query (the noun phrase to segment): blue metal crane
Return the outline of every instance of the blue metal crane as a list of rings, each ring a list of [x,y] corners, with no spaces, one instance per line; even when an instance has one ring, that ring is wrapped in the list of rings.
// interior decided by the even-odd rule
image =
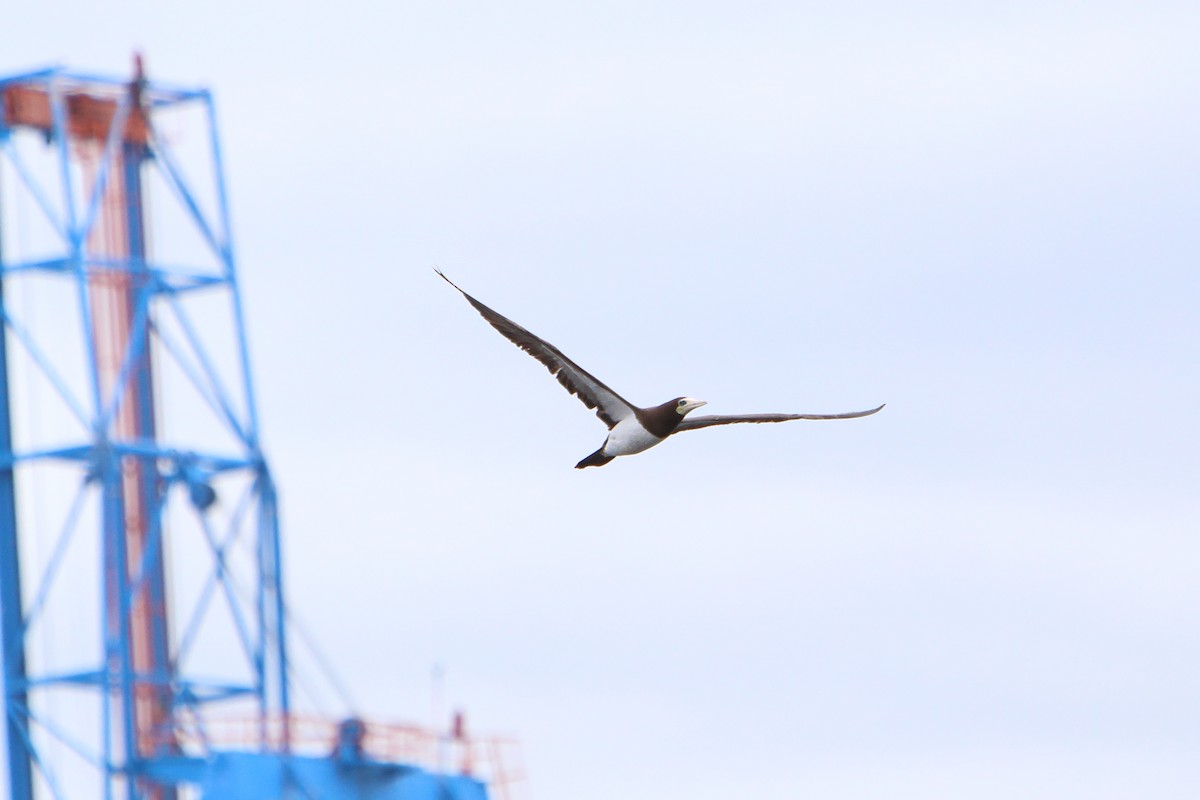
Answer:
[[[138,62],[132,81],[53,68],[0,79],[0,203],[21,204],[19,216],[0,206],[0,582],[7,778],[10,799],[87,797],[169,800],[180,798],[342,798],[484,800],[483,782],[372,755],[368,727],[351,719],[329,736],[323,752],[304,752],[293,721],[276,488],[262,450],[213,101],[210,91],[147,81]],[[47,496],[53,543],[33,548],[25,499]],[[149,243],[146,197],[173,209],[175,226]],[[247,732],[234,747],[219,740],[218,732],[240,718]],[[172,135],[186,117],[204,131],[198,140]],[[20,255],[9,257],[5,222],[23,238]],[[22,406],[42,423],[23,426]],[[187,410],[184,425],[171,416],[177,406]],[[44,296],[53,298],[52,319],[46,321]]]

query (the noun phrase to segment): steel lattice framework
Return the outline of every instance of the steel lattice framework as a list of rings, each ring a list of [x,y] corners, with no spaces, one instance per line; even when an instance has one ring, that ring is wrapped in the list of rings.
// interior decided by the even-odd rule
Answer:
[[[168,86],[141,78],[122,81],[56,68],[0,79],[0,224],[14,235],[0,235],[0,598],[9,797],[174,798],[176,780],[204,758],[206,719],[235,708],[263,720],[260,747],[268,749],[266,718],[288,719],[289,703],[276,491],[260,443],[213,100],[207,90]],[[146,194],[153,193],[185,247],[151,253],[144,219]],[[48,531],[37,553],[17,530],[34,517]],[[191,584],[166,586],[168,565],[186,565]],[[44,294],[60,299],[51,320],[36,311]],[[41,425],[13,424],[22,402]],[[288,751],[286,721],[281,743],[275,730],[274,753]],[[176,409],[188,418],[183,426],[171,421]]]

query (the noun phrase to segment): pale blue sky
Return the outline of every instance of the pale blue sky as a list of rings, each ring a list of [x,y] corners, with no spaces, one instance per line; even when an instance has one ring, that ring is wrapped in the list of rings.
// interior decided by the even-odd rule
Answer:
[[[5,74],[53,62],[122,75],[139,47],[153,78],[212,87],[217,97],[266,446],[281,484],[291,598],[362,707],[382,718],[428,719],[431,668],[445,664],[448,702],[466,707],[474,728],[519,735],[536,798],[1189,798],[1200,792],[1200,544],[1197,302],[1200,298],[1200,12],[1194,3],[880,3],[694,3],[24,4],[0,26],[0,68]],[[603,426],[433,275],[434,264],[483,301],[548,339],[634,402],[650,405],[683,393],[709,400],[711,412],[887,410],[868,420],[700,431],[595,471],[570,468],[603,441]]]

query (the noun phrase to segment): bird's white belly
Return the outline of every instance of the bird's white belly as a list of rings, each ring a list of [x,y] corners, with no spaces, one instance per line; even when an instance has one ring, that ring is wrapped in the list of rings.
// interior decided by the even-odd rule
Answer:
[[[664,441],[645,430],[635,416],[630,416],[620,421],[610,432],[603,449],[605,454],[611,456],[623,456],[642,452]]]

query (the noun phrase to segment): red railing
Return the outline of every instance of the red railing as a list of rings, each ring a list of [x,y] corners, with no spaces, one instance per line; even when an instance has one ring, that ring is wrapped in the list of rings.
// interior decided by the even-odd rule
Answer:
[[[493,800],[514,800],[521,795],[516,791],[526,778],[519,764],[519,748],[515,739],[503,737],[473,737],[466,735],[460,720],[449,733],[409,724],[361,721],[363,732],[360,742],[363,755],[376,760],[417,765],[432,771],[473,776],[487,783]],[[341,726],[346,722],[311,715],[293,714],[286,718],[276,715],[262,719],[255,716],[206,718],[179,725],[173,731],[174,740],[184,751],[197,752],[239,748],[278,751],[284,748],[284,731],[287,727],[291,752],[304,755],[329,755],[339,746]]]

